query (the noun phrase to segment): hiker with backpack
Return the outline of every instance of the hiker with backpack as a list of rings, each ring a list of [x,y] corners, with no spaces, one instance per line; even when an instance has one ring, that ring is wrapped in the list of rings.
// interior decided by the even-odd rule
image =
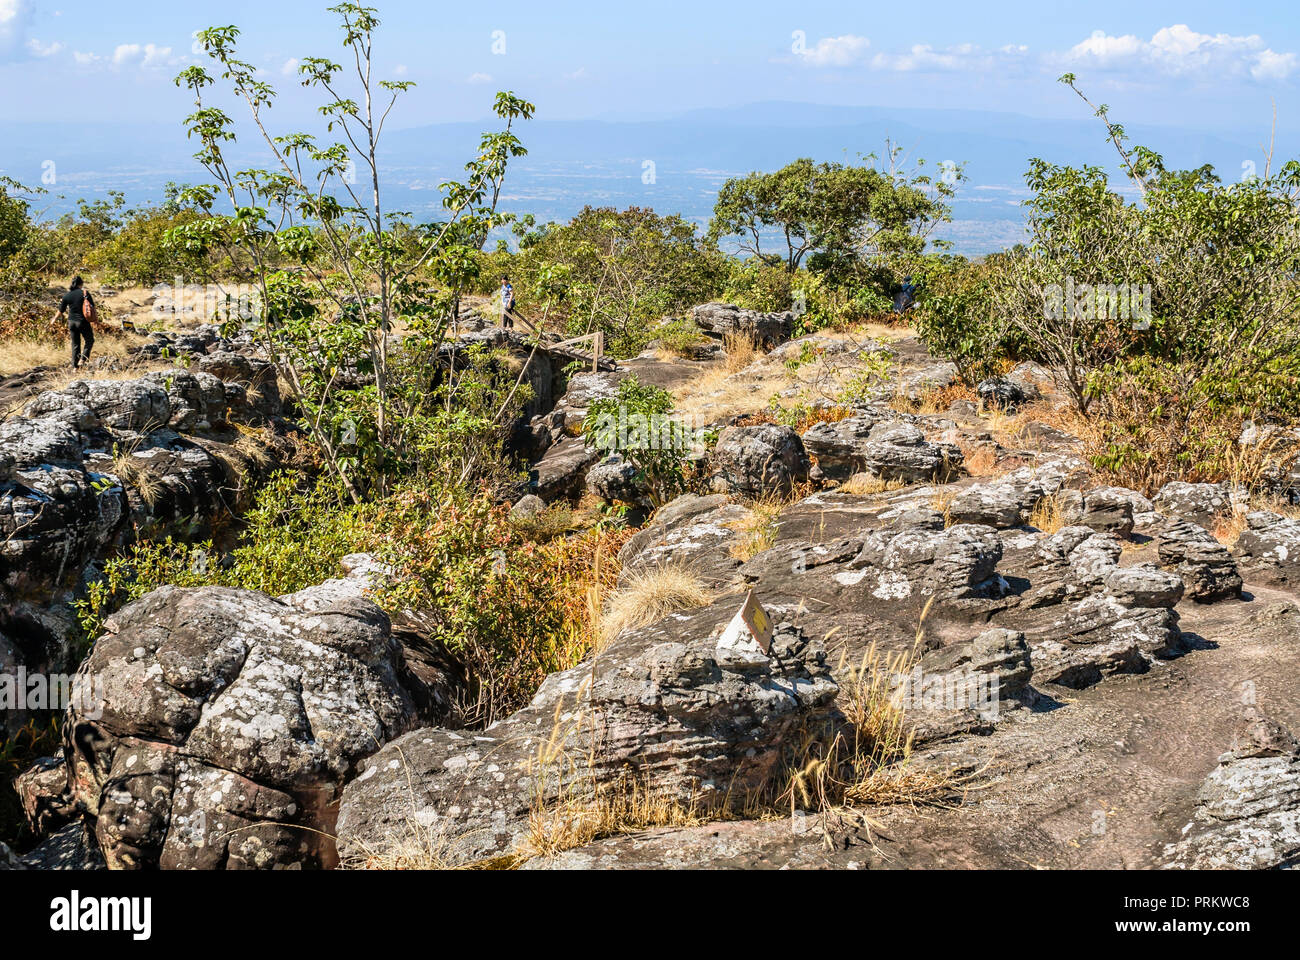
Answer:
[[[60,320],[66,313],[71,342],[72,366],[75,370],[81,363],[89,360],[94,341],[92,324],[96,317],[96,310],[93,298],[83,287],[83,278],[78,275],[72,280],[69,291],[63,295],[59,310]]]

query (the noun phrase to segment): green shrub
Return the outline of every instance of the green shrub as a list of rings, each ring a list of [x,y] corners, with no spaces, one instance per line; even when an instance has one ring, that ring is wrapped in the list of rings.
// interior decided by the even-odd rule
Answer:
[[[671,394],[659,387],[642,384],[634,374],[620,382],[616,397],[594,400],[589,406],[583,428],[590,442],[605,453],[619,453],[637,469],[650,494],[651,501],[655,506],[668,502],[685,490],[688,482],[685,464],[695,436],[681,421],[671,416],[675,403]]]

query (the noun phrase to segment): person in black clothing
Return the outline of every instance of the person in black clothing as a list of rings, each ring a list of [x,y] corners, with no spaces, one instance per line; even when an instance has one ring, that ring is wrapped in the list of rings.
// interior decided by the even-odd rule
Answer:
[[[87,300],[94,304],[93,298],[84,290],[82,277],[76,276],[71,283],[69,291],[63,295],[59,310],[61,320],[66,313],[70,331],[72,363],[74,370],[82,363],[89,360],[94,341],[94,336],[92,328],[84,313],[84,307]]]

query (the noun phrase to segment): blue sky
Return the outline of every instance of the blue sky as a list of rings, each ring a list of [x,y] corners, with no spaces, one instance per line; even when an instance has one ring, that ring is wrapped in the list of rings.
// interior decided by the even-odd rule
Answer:
[[[637,3],[437,2],[382,0],[378,60],[383,71],[420,84],[397,121],[399,126],[483,117],[496,89],[510,88],[536,102],[544,118],[650,118],[697,108],[779,99],[814,103],[1001,110],[1048,117],[1078,117],[1084,108],[1053,80],[1066,69],[1075,72],[1090,95],[1109,103],[1123,122],[1155,122],[1214,130],[1267,129],[1275,100],[1281,129],[1294,129],[1300,114],[1300,11],[1288,2],[1066,2],[788,3],[765,0]],[[235,23],[243,28],[242,53],[288,94],[277,109],[282,120],[299,119],[311,104],[286,72],[295,57],[338,53],[328,0],[206,0],[170,4],[65,0],[0,0],[0,121],[61,120],[71,115],[106,122],[179,122],[189,104],[170,79],[193,55],[190,36],[200,26]]]

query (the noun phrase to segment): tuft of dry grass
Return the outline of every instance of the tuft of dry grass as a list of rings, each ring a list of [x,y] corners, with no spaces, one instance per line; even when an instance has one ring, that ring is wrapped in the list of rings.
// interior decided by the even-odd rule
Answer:
[[[707,821],[706,811],[695,801],[684,802],[676,797],[654,789],[646,779],[625,774],[612,784],[571,784],[563,786],[559,798],[545,799],[539,790],[530,811],[528,832],[521,842],[517,855],[518,862],[540,857],[549,857],[587,844],[601,838],[656,828],[695,826]]]
[[[888,405],[898,412],[931,416],[947,413],[954,404],[961,401],[978,403],[978,397],[971,388],[961,383],[956,383],[946,387],[935,387],[923,391],[918,399],[913,399],[900,392],[896,392]]]
[[[123,486],[134,488],[143,503],[152,509],[157,504],[165,485],[151,463],[135,456],[133,444],[130,449],[115,448],[111,469]]]
[[[924,641],[925,621],[931,606],[929,602],[921,613],[913,648],[886,655],[873,643],[855,666],[843,659],[836,673],[841,688],[837,702],[846,723],[828,745],[812,744],[789,770],[788,784],[778,800],[792,811],[801,808],[824,814],[843,804],[957,805],[964,800],[964,787],[970,780],[949,771],[915,769],[911,764],[912,740],[900,679],[912,671]]]
[[[1056,495],[1050,495],[1042,498],[1036,503],[1031,511],[1028,521],[1029,525],[1049,535],[1057,533],[1066,525],[1062,507],[1062,499]]]
[[[946,526],[951,525],[950,508],[957,495],[957,491],[941,487],[936,489],[931,499],[931,508],[943,514]]]
[[[731,556],[742,561],[746,561],[772,548],[776,539],[779,515],[787,501],[783,498],[768,498],[750,504],[748,515],[727,525],[739,533],[739,538],[730,548]]]
[[[626,629],[646,626],[679,611],[698,608],[713,602],[716,596],[695,572],[685,565],[671,563],[634,572],[605,599],[599,622],[597,650],[601,649]]]
[[[677,413],[684,417],[697,419],[702,423],[714,423],[765,409],[769,398],[787,387],[791,381],[785,367],[763,365],[740,373],[729,372],[725,364],[719,363],[709,367],[697,377],[678,387],[674,392]]]
[[[38,367],[67,368],[68,373],[72,373],[70,362],[70,343],[66,335],[58,340],[11,337],[0,341],[0,374],[5,376],[23,373]],[[145,341],[144,339],[116,331],[97,330],[91,362],[104,356],[123,360],[130,356],[130,348]],[[90,379],[103,378],[96,372],[93,377],[83,367],[73,379]]]
[[[738,373],[751,365],[760,355],[759,345],[753,332],[746,330],[735,330],[724,335],[723,339],[725,354],[722,367],[730,374]]]
[[[897,491],[904,488],[906,484],[900,480],[885,480],[867,473],[858,473],[839,486],[838,491],[858,496],[868,496]]]

